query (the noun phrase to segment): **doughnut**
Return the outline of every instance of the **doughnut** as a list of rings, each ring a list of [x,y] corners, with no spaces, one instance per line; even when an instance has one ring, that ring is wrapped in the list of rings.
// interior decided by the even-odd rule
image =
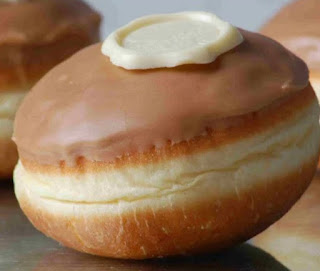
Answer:
[[[20,103],[27,92],[43,75],[53,67],[77,51],[89,45],[99,41],[99,34],[100,16],[86,4],[80,0],[71,0],[67,1],[59,0],[35,0],[5,1],[0,1],[0,179],[11,178],[13,171],[18,159],[16,147],[11,139],[13,131],[13,123],[15,114]]]
[[[175,14],[150,16],[136,20],[111,34],[104,42],[87,47],[50,71],[35,85],[22,103],[16,115],[13,138],[18,148],[19,160],[14,173],[15,193],[22,210],[37,229],[66,246],[89,254],[126,259],[140,259],[218,251],[249,239],[283,216],[305,191],[315,173],[319,154],[320,133],[319,124],[319,105],[309,81],[308,70],[304,62],[275,41],[261,35],[236,28],[212,14],[201,12],[188,12]]]
[[[293,2],[286,6],[261,28],[261,33],[276,40],[286,47],[306,62],[310,70],[310,81],[318,97],[320,97],[320,30],[319,26],[320,22],[320,18],[319,14],[320,10],[320,0],[299,0]]]

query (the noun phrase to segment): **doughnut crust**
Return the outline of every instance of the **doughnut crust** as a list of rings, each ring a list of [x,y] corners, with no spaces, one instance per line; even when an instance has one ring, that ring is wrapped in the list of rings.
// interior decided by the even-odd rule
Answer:
[[[224,122],[233,122],[232,126],[220,126],[206,135],[176,144],[168,144],[161,149],[152,149],[143,153],[136,153],[124,156],[111,162],[95,162],[80,157],[74,167],[62,162],[58,165],[44,165],[21,157],[14,175],[16,194],[22,209],[36,228],[67,246],[88,253],[110,257],[138,259],[218,250],[243,241],[260,232],[283,215],[301,195],[307,187],[315,172],[319,153],[319,138],[320,134],[318,120],[319,107],[313,89],[309,86],[303,90],[298,91],[257,111],[243,115],[232,117]]]

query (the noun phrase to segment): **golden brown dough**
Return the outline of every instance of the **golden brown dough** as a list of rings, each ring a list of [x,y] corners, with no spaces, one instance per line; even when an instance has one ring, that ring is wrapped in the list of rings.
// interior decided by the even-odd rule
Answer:
[[[222,55],[215,62],[205,65],[188,65],[167,69],[128,71],[113,65],[100,51],[100,43],[86,48],[52,70],[33,88],[21,105],[15,122],[14,139],[17,144],[20,158],[14,174],[15,192],[22,209],[36,228],[65,245],[83,252],[110,257],[140,259],[220,250],[251,238],[277,220],[297,201],[309,184],[315,172],[319,154],[320,135],[319,120],[319,105],[308,79],[308,71],[305,64],[279,44],[258,34],[242,31],[245,40],[241,45]]]

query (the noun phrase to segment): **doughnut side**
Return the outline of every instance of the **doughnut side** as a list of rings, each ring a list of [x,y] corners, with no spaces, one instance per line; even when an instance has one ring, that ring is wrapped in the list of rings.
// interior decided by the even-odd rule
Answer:
[[[245,240],[260,232],[283,215],[303,193],[315,173],[319,152],[319,132],[318,114],[319,107],[312,88],[309,87],[290,97],[280,105],[269,108],[265,113],[251,114],[250,121],[243,122],[224,133],[211,133],[204,139],[199,139],[160,151],[152,150],[148,153],[118,160],[114,163],[92,162],[81,159],[76,167],[68,168],[65,164],[55,165],[41,165],[22,158],[14,172],[15,192],[22,209],[37,229],[67,246],[84,252],[111,257],[140,259],[221,249]]]
[[[315,159],[311,159],[305,165],[285,176],[270,179],[269,177],[261,181],[260,185],[251,185],[245,188],[239,188],[229,194],[221,191],[214,196],[201,190],[203,201],[197,201],[186,196],[185,202],[175,203],[177,195],[162,198],[161,203],[151,199],[146,201],[142,209],[139,202],[133,203],[121,202],[114,204],[94,204],[66,203],[59,201],[45,199],[31,193],[23,185],[23,181],[16,177],[16,192],[21,207],[34,226],[48,236],[60,242],[66,246],[84,252],[104,256],[120,258],[140,259],[190,253],[199,253],[203,251],[215,251],[244,241],[260,232],[283,215],[300,196],[308,184],[314,173]],[[122,204],[127,205],[124,213]],[[158,205],[164,205],[160,209]]]
[[[320,201],[319,197],[320,191],[320,175],[318,173],[305,193],[293,208],[280,220],[264,232],[253,239],[254,246],[255,245],[262,248],[271,254],[287,266],[291,270],[306,270],[315,271],[319,270],[320,264],[320,227],[319,229],[320,219],[319,215],[320,211]]]

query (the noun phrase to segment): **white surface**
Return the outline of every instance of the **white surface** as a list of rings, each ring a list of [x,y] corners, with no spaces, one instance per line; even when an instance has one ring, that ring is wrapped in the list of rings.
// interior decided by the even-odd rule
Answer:
[[[229,23],[222,20],[212,13],[204,12],[183,12],[168,14],[152,15],[141,17],[118,29],[114,33],[110,34],[103,44],[102,49],[103,54],[110,57],[111,62],[116,65],[128,69],[145,69],[165,67],[173,67],[185,64],[200,64],[209,63],[215,60],[219,55],[228,51],[240,44],[243,40],[242,36],[238,30]]]
[[[106,38],[113,31],[121,26],[126,24],[136,18],[144,15],[162,13],[171,13],[191,10],[200,11],[208,11],[214,13],[223,19],[237,26],[250,30],[256,30],[269,18],[286,3],[290,2],[290,0],[163,0],[159,1],[149,0],[85,0],[89,3],[104,15],[104,20],[102,30],[102,39]]]

